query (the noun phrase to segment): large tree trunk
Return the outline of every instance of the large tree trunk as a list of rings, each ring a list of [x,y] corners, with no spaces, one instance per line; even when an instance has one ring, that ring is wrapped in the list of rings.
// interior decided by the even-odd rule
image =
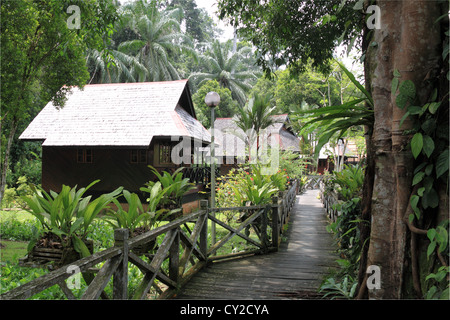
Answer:
[[[429,72],[437,67],[440,53],[440,38],[439,25],[434,22],[439,16],[439,8],[435,2],[425,1],[387,1],[375,1],[381,12],[381,29],[375,30],[367,53],[365,67],[371,73],[370,86],[374,104],[375,123],[371,142],[374,154],[374,174],[372,199],[370,204],[371,218],[371,233],[366,266],[375,265],[380,268],[381,288],[369,290],[369,298],[380,299],[395,299],[402,298],[402,292],[406,251],[408,246],[407,235],[407,227],[403,218],[409,202],[414,166],[413,158],[408,143],[411,137],[402,133],[413,125],[407,120],[400,129],[398,125],[406,110],[396,107],[395,94],[391,94],[391,84],[394,70],[398,70],[402,76],[399,81],[412,80],[416,86],[419,100],[425,103],[423,98],[429,94],[428,88],[424,87],[423,82]]]

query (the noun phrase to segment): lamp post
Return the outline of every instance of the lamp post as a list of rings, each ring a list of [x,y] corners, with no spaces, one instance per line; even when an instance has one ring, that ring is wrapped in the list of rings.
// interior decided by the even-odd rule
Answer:
[[[220,97],[218,93],[214,92],[208,92],[205,97],[205,104],[211,108],[211,150],[210,154],[211,164],[211,208],[214,209],[215,207],[215,146],[214,131],[215,111],[215,107],[219,105],[220,101]],[[211,232],[212,244],[214,244],[216,239],[216,232],[215,223],[213,222],[211,226]],[[212,216],[215,217],[215,213],[216,212],[212,211]]]

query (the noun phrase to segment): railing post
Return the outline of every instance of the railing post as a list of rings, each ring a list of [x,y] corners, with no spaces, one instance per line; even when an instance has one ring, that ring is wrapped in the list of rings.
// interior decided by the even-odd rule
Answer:
[[[115,247],[121,247],[122,251],[122,260],[117,269],[114,273],[113,280],[113,299],[118,299],[126,300],[128,297],[128,253],[129,249],[128,247],[129,229],[115,229],[114,232]]]
[[[273,196],[272,216],[272,244],[278,251],[279,243],[279,225],[278,220],[279,216],[278,211],[279,211],[278,198],[276,195],[274,198]]]
[[[175,282],[178,283],[179,275],[179,260],[180,262],[179,256],[180,238],[180,234],[181,233],[177,232],[174,240],[169,250],[169,278]]]
[[[261,243],[263,247],[263,252],[266,253],[267,251],[267,231],[268,219],[268,215],[270,211],[270,205],[268,205],[262,210],[264,210],[261,216]]]
[[[208,243],[207,245],[208,231],[208,200],[200,200],[200,209],[205,211],[205,220],[200,232],[199,242],[199,249],[202,254],[207,258],[207,254],[208,248],[207,249]],[[201,218],[200,216],[199,219]]]

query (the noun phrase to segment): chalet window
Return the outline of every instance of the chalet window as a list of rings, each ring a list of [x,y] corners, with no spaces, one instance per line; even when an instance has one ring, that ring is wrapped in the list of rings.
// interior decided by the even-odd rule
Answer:
[[[130,162],[134,164],[143,163],[147,164],[147,150],[132,150],[131,153],[131,157]]]
[[[93,161],[93,154],[91,149],[78,149],[77,152],[77,162],[80,163],[92,163]]]
[[[171,159],[172,147],[170,144],[160,144],[159,147],[159,164],[170,164],[172,163]]]

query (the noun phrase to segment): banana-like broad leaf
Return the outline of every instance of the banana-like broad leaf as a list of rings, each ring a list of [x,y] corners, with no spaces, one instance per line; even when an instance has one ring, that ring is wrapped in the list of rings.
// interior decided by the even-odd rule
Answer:
[[[77,236],[73,235],[72,238],[74,249],[79,253],[80,253],[83,258],[91,255],[91,253],[84,242],[79,238]]]

